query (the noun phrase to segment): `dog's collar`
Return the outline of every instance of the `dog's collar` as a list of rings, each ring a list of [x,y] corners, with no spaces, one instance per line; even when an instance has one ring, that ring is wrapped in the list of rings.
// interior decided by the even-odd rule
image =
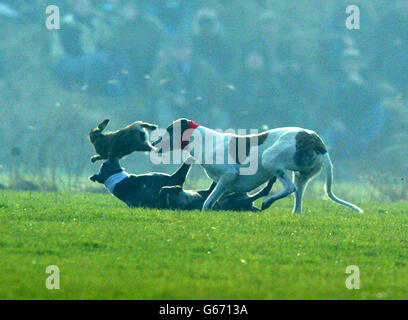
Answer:
[[[106,188],[112,193],[113,193],[115,186],[123,180],[128,177],[129,177],[129,174],[127,172],[123,171],[120,172],[115,174],[109,177],[104,183]]]
[[[183,134],[181,144],[181,149],[184,149],[189,144],[191,136],[194,130],[200,126],[199,124],[191,120],[189,121],[189,125],[187,129],[187,133],[185,137],[184,136],[184,132]]]

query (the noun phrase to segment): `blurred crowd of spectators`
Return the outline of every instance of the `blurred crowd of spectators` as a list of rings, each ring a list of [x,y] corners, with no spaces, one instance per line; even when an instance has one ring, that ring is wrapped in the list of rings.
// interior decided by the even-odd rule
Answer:
[[[144,103],[147,120],[164,126],[180,116],[207,123],[211,127],[262,128],[292,125],[312,126],[321,132],[333,147],[339,144],[350,146],[351,151],[378,139],[384,134],[391,113],[384,104],[384,99],[406,94],[408,89],[408,0],[395,0],[382,12],[371,12],[370,7],[361,6],[361,30],[348,30],[345,25],[347,1],[337,0],[326,16],[313,17],[313,10],[303,13],[312,19],[308,26],[302,26],[290,12],[282,12],[274,8],[274,1],[262,0],[206,0],[140,0],[136,1],[106,0],[97,1],[87,0],[65,1],[55,0],[61,11],[61,30],[55,32],[51,47],[51,66],[63,86],[70,90],[80,90],[109,97],[121,97],[131,95]],[[323,5],[325,1],[315,0]]]

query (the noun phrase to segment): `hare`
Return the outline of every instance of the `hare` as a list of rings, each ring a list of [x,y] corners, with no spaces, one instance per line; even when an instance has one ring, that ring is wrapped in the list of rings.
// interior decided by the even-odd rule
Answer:
[[[111,152],[112,156],[119,159],[135,151],[150,151],[156,149],[151,144],[149,140],[149,132],[157,129],[157,125],[152,124],[140,121],[137,121],[119,130],[111,132],[103,132],[107,125],[110,119],[104,119],[97,127],[92,129],[89,134],[89,138],[94,147],[97,154],[91,158],[91,162],[95,162],[104,159],[108,159],[108,153]]]

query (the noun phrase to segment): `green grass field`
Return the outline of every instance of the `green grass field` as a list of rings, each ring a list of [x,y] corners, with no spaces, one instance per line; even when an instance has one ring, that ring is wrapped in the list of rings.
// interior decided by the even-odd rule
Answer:
[[[130,209],[108,194],[39,193],[0,191],[0,299],[404,299],[408,298],[408,203],[359,204],[366,210],[365,214],[357,214],[330,201],[305,200],[304,215],[291,215],[292,198],[277,202],[272,208],[262,213],[236,212],[185,212]],[[48,265],[57,265],[60,270],[60,290],[47,290],[44,284],[49,275],[44,272]],[[347,265],[357,265],[360,270],[360,290],[350,290],[345,287]]]

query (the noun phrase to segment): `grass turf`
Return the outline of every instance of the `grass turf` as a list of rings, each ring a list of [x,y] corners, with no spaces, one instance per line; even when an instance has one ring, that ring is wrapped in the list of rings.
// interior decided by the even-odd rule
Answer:
[[[240,212],[184,212],[141,209],[129,209],[111,195],[97,194],[40,193],[0,191],[0,299],[404,299],[408,298],[408,226],[407,203],[362,203],[365,214],[357,214],[330,201],[305,200],[303,215],[291,215],[293,199],[285,199],[274,204],[272,208],[262,213]],[[47,290],[44,284],[49,275],[44,272],[48,265],[57,265],[60,270],[60,290]],[[348,290],[345,285],[348,265],[357,265],[360,270],[360,290]]]

